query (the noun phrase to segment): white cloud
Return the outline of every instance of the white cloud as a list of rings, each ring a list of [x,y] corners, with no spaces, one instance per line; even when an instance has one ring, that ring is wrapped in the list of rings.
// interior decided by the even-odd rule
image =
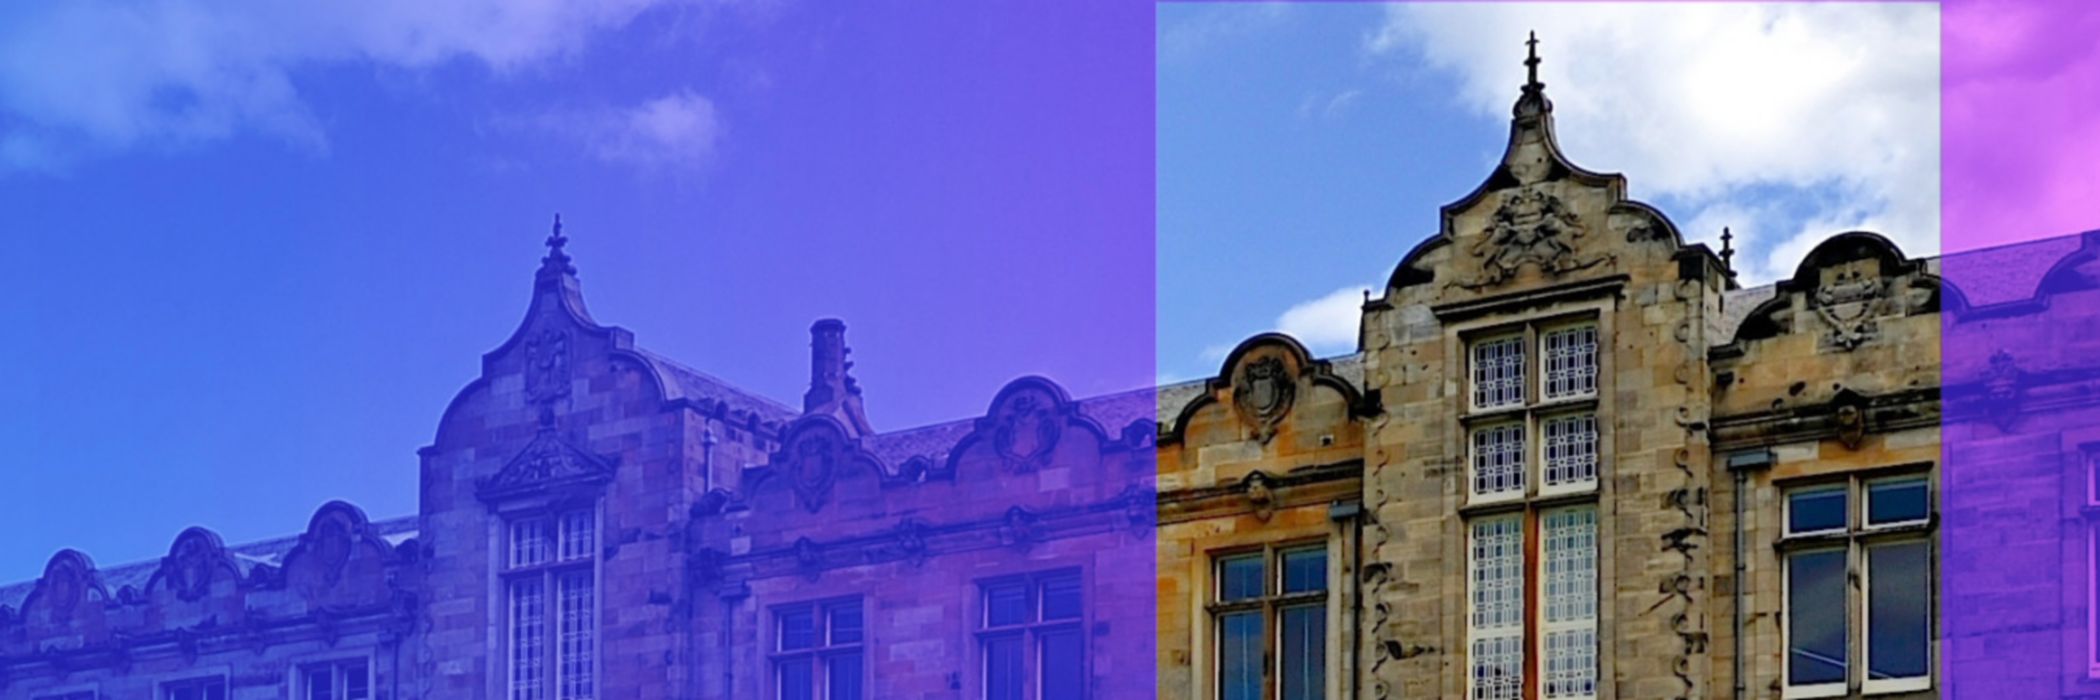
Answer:
[[[604,162],[636,166],[645,170],[674,169],[693,169],[706,164],[712,157],[723,128],[712,102],[700,95],[681,90],[627,107],[549,113],[533,121],[533,125],[547,132],[576,142],[590,155]]]
[[[1740,266],[1755,280],[1788,273],[1814,240],[1851,228],[1871,228],[1890,236],[1913,256],[1939,252],[1939,7],[1923,3],[1791,4],[1472,4],[1404,3],[1390,8],[1385,24],[1366,39],[1372,56],[1419,58],[1459,76],[1461,103],[1482,114],[1505,118],[1524,76],[1521,62],[1526,31],[1537,29],[1541,43],[1542,77],[1553,99],[1561,143],[1575,161],[1593,169],[1625,172],[1636,196],[1669,198],[1688,239],[1716,242],[1721,224],[1735,228]]]
[[[1280,315],[1274,324],[1277,330],[1296,338],[1318,357],[1354,351],[1357,342],[1362,305],[1367,287],[1358,285],[1342,288],[1321,297],[1294,305]]]
[[[146,3],[105,0],[0,5],[0,160],[0,166],[47,167],[72,154],[209,141],[249,132],[272,136],[301,149],[325,150],[327,137],[299,92],[295,76],[302,68],[360,62],[383,68],[425,69],[457,61],[471,62],[497,74],[509,74],[576,51],[595,32],[625,25],[657,0],[447,0],[321,0],[287,3],[219,3],[206,0],[168,0]]]

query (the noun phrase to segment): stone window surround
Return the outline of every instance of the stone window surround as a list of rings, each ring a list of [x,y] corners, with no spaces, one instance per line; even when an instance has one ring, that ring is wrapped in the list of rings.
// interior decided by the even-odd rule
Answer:
[[[1613,668],[1614,656],[1608,634],[1615,617],[1603,594],[1615,586],[1611,568],[1602,564],[1614,559],[1612,520],[1603,505],[1610,501],[1610,475],[1614,457],[1612,407],[1614,326],[1623,301],[1614,285],[1610,293],[1526,307],[1497,303],[1479,305],[1466,319],[1447,322],[1443,328],[1447,375],[1452,378],[1448,394],[1462,430],[1452,431],[1453,452],[1463,470],[1457,493],[1464,537],[1459,550],[1471,556],[1471,523],[1476,519],[1523,514],[1527,544],[1540,536],[1538,525],[1542,511],[1589,505],[1598,509],[1595,533],[1599,604],[1597,612],[1594,661],[1598,669],[1599,697],[1611,697],[1603,670]],[[1519,406],[1476,411],[1472,405],[1471,342],[1520,333],[1526,338],[1526,402]],[[1585,324],[1595,325],[1598,339],[1595,394],[1544,401],[1545,378],[1540,359],[1540,333]],[[1526,474],[1522,491],[1479,498],[1472,494],[1472,429],[1520,420],[1526,425]],[[1543,419],[1587,412],[1597,417],[1596,479],[1551,489],[1544,488]],[[1470,698],[1472,677],[1468,632],[1451,668],[1460,675],[1458,686]],[[1524,671],[1528,677],[1544,677],[1544,635],[1537,635],[1539,641],[1527,647]],[[1455,603],[1467,613],[1460,629],[1469,629],[1472,596],[1469,585],[1459,584]],[[1525,586],[1538,587],[1543,561],[1527,556]],[[1541,610],[1525,610],[1526,624],[1542,624]]]
[[[520,576],[543,576],[548,583],[542,590],[542,616],[549,632],[542,637],[545,648],[547,683],[542,697],[551,700],[560,697],[557,656],[559,643],[558,589],[549,573],[583,567],[575,561],[559,561],[559,521],[562,514],[587,509],[592,512],[593,546],[588,565],[592,572],[592,620],[594,628],[591,657],[594,697],[604,677],[602,631],[604,590],[603,549],[606,524],[601,489],[595,487],[576,491],[527,497],[494,503],[490,509],[488,541],[491,607],[495,633],[490,648],[494,655],[488,680],[489,698],[511,698],[510,659],[510,581]],[[545,520],[550,528],[550,559],[547,563],[516,570],[511,565],[511,523],[534,518]]]
[[[97,700],[101,697],[99,685],[94,683],[64,685],[48,688],[29,696],[33,700]]]
[[[1093,657],[1088,633],[1095,603],[1087,570],[1078,566],[1046,566],[1023,573],[1006,573],[977,577],[973,582],[974,593],[970,610],[972,623],[971,658],[975,676],[970,686],[974,691],[974,697],[986,697],[989,693],[988,662],[985,641],[988,637],[1019,634],[1024,640],[1024,676],[1034,681],[1025,697],[1039,697],[1040,663],[1036,642],[1040,633],[1046,630],[1077,629],[1082,642],[1080,662],[1083,677],[1090,679]],[[1027,623],[989,628],[988,589],[994,585],[1022,583],[1028,587],[1030,606],[1035,609]],[[1046,621],[1041,619],[1041,588],[1045,581],[1068,576],[1077,580],[1080,598],[1080,615],[1076,618]]]
[[[370,648],[351,651],[336,651],[320,653],[294,658],[288,662],[286,688],[290,689],[292,698],[305,698],[306,694],[304,671],[313,666],[328,664],[338,664],[351,661],[363,661],[366,669],[367,698],[374,698],[378,697],[376,655]]]
[[[1927,675],[1916,679],[1863,680],[1867,612],[1865,550],[1869,545],[1918,540],[1926,542],[1928,549],[1927,572],[1937,570],[1939,555],[1936,536],[1940,510],[1936,464],[1909,463],[1774,481],[1773,488],[1780,502],[1777,536],[1773,544],[1777,559],[1779,609],[1775,617],[1778,629],[1778,670],[1782,698],[1788,700],[1923,691],[1936,687],[1940,651],[1937,644],[1928,644]],[[1793,554],[1843,548],[1848,582],[1846,600],[1847,649],[1848,661],[1845,682],[1797,687],[1788,680],[1788,652],[1789,563]],[[1866,486],[1872,482],[1920,477],[1926,479],[1928,516],[1925,520],[1874,526],[1866,525]],[[1791,495],[1798,492],[1841,486],[1845,492],[1845,528],[1791,534]],[[1939,622],[1937,612],[1927,613],[1936,638]],[[1937,580],[1931,584],[1934,602],[1927,610],[1937,611]]]

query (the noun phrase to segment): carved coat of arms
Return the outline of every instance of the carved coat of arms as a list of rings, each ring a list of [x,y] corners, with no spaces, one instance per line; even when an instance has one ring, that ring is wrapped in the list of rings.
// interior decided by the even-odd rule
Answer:
[[[1295,398],[1295,383],[1282,359],[1274,356],[1259,357],[1244,364],[1234,385],[1234,401],[1240,416],[1254,428],[1260,441],[1266,442],[1274,436],[1277,427],[1293,405]]]
[[[1527,185],[1505,196],[1470,252],[1482,262],[1481,277],[1467,286],[1477,288],[1498,285],[1514,277],[1525,264],[1533,264],[1551,276],[1593,266],[1604,260],[1602,256],[1584,260],[1577,256],[1576,242],[1588,233],[1573,211],[1559,198],[1536,186]]]
[[[1849,351],[1866,343],[1878,334],[1877,316],[1881,315],[1888,296],[1888,282],[1880,276],[1878,266],[1867,262],[1856,262],[1826,273],[1825,279],[1811,298],[1817,316],[1826,326],[1825,342],[1841,350]]]
[[[525,391],[528,399],[535,403],[545,403],[567,396],[570,391],[570,345],[568,333],[555,329],[546,329],[531,339],[527,347],[527,364],[525,370]]]
[[[181,600],[194,601],[204,596],[208,591],[212,573],[216,563],[215,549],[204,535],[192,534],[180,539],[164,565],[167,585]]]
[[[1062,421],[1054,410],[1055,402],[1051,397],[1032,390],[1017,393],[1002,403],[994,419],[993,441],[995,450],[1005,461],[1009,469],[1018,472],[1032,471],[1046,464],[1062,432]]]
[[[828,499],[836,477],[839,446],[831,435],[813,431],[804,433],[795,441],[788,466],[788,476],[793,490],[806,509],[813,513],[821,509]]]

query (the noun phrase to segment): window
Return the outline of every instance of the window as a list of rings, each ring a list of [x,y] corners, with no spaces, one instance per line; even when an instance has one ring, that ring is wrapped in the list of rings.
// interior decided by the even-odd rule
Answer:
[[[300,697],[304,700],[369,700],[371,680],[368,662],[364,658],[302,665],[299,670]]]
[[[1222,700],[1317,700],[1325,697],[1327,662],[1327,550],[1323,544],[1297,545],[1221,555],[1215,559],[1215,594],[1211,609],[1217,647],[1215,651],[1218,697]]]
[[[1863,693],[1918,691],[1930,688],[1933,631],[1930,481],[1926,475],[1863,479],[1791,489],[1786,493],[1783,631],[1787,653],[1782,669],[1787,697],[1805,698],[1844,695],[1856,688]],[[1853,625],[1858,625],[1857,646],[1852,638]]]
[[[1084,697],[1087,677],[1084,664],[1083,603],[1082,579],[1076,571],[1005,579],[981,584],[983,614],[980,620],[979,643],[984,665],[985,700],[1078,700]]]
[[[95,691],[91,690],[78,690],[74,691],[68,691],[51,694],[34,696],[34,700],[98,700]]]
[[[1469,434],[1470,498],[1475,502],[1519,499],[1534,489],[1539,494],[1567,494],[1594,489],[1599,478],[1600,450],[1599,422],[1595,411],[1600,357],[1598,327],[1592,322],[1538,326],[1476,338],[1469,343],[1471,413]],[[1527,346],[1534,343],[1539,347],[1537,369],[1527,362]],[[1527,376],[1537,376],[1537,392],[1527,394]]]
[[[1594,698],[1597,692],[1598,535],[1596,506],[1585,504],[1540,510],[1535,517],[1542,547],[1537,565],[1527,562],[1527,530],[1531,513],[1521,512],[1472,519],[1469,525],[1468,562],[1468,696],[1474,700],[1516,700],[1523,697],[1526,673],[1539,673],[1542,697],[1553,699]],[[1526,611],[1527,594],[1535,585],[1542,610]],[[1539,647],[1526,654],[1527,626]],[[1536,584],[1526,580],[1527,570],[1540,572]]]
[[[505,571],[504,576],[509,700],[589,700],[596,697],[595,656],[596,629],[596,510],[582,509],[547,515],[512,519],[507,523]]]
[[[858,599],[815,604],[800,604],[780,607],[774,610],[775,645],[772,657],[776,694],[778,700],[858,700],[862,698],[865,634],[862,604]]]
[[[227,694],[226,679],[221,675],[212,677],[196,678],[164,683],[160,687],[162,700],[226,700]]]

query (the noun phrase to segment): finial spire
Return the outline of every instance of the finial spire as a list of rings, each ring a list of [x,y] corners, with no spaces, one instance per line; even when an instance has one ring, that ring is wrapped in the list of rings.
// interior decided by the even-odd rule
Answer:
[[[1528,51],[1524,64],[1527,69],[1527,81],[1522,87],[1522,93],[1515,107],[1515,115],[1521,118],[1538,116],[1551,111],[1551,102],[1544,95],[1545,84],[1539,80],[1538,67],[1541,62],[1537,50],[1539,42],[1535,31],[1531,31],[1526,43]]]
[[[541,274],[574,274],[575,270],[570,258],[565,252],[564,247],[568,239],[564,236],[560,213],[555,213],[550,235],[545,241],[549,250],[548,255],[542,259]]]
[[[1719,255],[1723,264],[1724,271],[1731,277],[1736,276],[1732,264],[1732,259],[1736,252],[1732,246],[1733,235],[1729,227],[1725,227],[1721,236],[1722,248]]]

